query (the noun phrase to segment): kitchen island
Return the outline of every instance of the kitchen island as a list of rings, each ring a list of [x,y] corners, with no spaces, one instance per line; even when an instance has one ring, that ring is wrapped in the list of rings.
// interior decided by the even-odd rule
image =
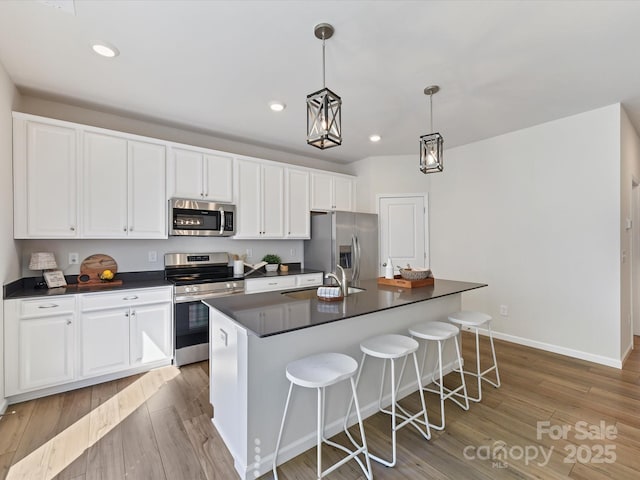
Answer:
[[[210,397],[214,410],[213,422],[234,458],[236,469],[242,479],[254,478],[270,470],[281,417],[289,384],[285,376],[287,362],[312,354],[329,351],[345,353],[361,361],[360,342],[369,337],[389,333],[407,334],[408,327],[422,321],[445,320],[450,313],[461,309],[461,293],[487,286],[483,284],[438,279],[432,286],[410,289],[378,285],[375,279],[361,282],[358,286],[364,289],[337,302],[326,302],[316,299],[315,289],[213,298],[204,301],[210,308]],[[316,445],[315,390],[297,388],[292,399],[279,457],[281,463]],[[376,413],[382,364],[377,360],[370,360],[363,372],[358,392],[364,418]],[[340,431],[350,396],[349,386],[345,382],[327,390],[326,431],[328,438]],[[399,399],[417,390],[417,383],[412,375],[405,375],[400,388]],[[431,351],[426,359],[425,382],[430,381],[435,352]],[[453,366],[454,350],[445,349],[445,366],[449,371]],[[390,404],[390,395],[387,391],[385,402]],[[351,415],[350,424],[355,422],[355,414]]]

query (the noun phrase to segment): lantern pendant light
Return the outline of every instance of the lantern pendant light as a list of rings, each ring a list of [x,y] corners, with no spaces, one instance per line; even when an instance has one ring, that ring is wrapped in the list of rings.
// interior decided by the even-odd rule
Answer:
[[[435,85],[424,88],[424,94],[429,95],[430,113],[430,128],[432,133],[427,134],[420,137],[420,171],[425,174],[443,171],[443,137],[438,133],[433,131],[432,96],[440,90],[439,86]]]
[[[341,145],[342,141],[341,126],[341,106],[342,102],[340,97],[326,87],[325,80],[325,40],[331,38],[334,32],[334,28],[330,24],[322,23],[315,26],[314,33],[317,38],[322,40],[322,59],[323,87],[322,89],[307,96],[307,143],[320,149],[324,149],[336,146]]]

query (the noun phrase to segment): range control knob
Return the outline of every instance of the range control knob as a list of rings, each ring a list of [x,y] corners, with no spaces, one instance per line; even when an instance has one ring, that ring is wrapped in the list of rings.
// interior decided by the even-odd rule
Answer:
[[[189,286],[185,287],[185,292],[187,293],[191,292],[191,287],[187,287]]]
[[[193,287],[192,288],[192,292],[198,292],[199,288],[200,287],[195,286]]]

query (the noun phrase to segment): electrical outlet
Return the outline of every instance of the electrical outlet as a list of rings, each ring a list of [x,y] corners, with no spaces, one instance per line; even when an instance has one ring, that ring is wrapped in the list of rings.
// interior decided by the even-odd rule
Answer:
[[[252,249],[246,249],[246,257],[248,258],[252,258]]]
[[[149,251],[148,254],[148,261],[151,262],[156,262],[157,260],[157,252],[155,251]]]
[[[295,248],[291,248],[290,251],[290,255],[293,257],[295,257],[296,253],[296,249]]]
[[[500,315],[503,316],[508,316],[509,314],[509,310],[508,305],[500,305]]]
[[[77,253],[69,253],[68,260],[69,265],[78,264],[79,262],[79,254]]]

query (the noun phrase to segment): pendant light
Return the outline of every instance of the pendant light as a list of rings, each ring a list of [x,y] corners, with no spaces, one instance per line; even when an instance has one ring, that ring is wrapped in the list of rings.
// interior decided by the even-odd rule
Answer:
[[[427,134],[420,137],[420,171],[425,174],[443,171],[443,137],[438,133],[433,131],[432,96],[439,91],[440,87],[436,85],[429,86],[424,89],[424,94],[429,95],[430,115],[430,129],[432,133]]]
[[[325,80],[325,40],[331,38],[334,32],[334,28],[330,24],[322,23],[315,26],[314,33],[317,38],[322,40],[322,59],[323,87],[322,89],[307,96],[307,143],[320,149],[324,149],[336,146],[341,145],[342,141],[341,128],[341,106],[342,102],[340,97],[326,87]]]

